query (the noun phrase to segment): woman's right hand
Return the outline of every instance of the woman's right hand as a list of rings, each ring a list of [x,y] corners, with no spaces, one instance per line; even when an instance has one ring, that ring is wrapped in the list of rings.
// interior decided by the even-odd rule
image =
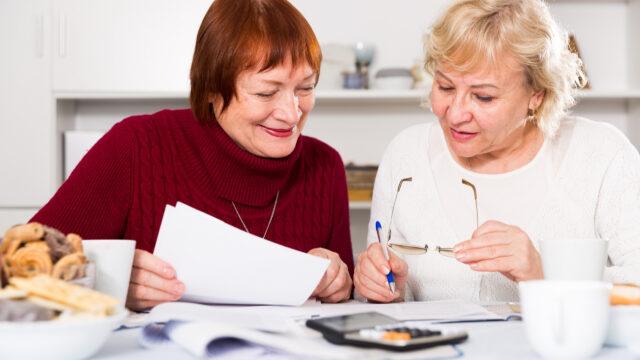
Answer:
[[[385,258],[382,247],[379,243],[371,243],[367,249],[358,256],[357,264],[354,273],[354,283],[356,292],[371,301],[382,302],[403,301],[408,272],[408,267],[405,261],[396,255],[391,251],[389,251],[389,262]],[[393,272],[396,288],[395,293],[392,293],[388,284],[386,275],[389,271]]]
[[[150,308],[165,302],[176,301],[181,297],[185,290],[184,284],[177,279],[175,270],[167,263],[147,251],[136,249],[134,254],[133,265],[126,304],[127,308],[138,311]]]

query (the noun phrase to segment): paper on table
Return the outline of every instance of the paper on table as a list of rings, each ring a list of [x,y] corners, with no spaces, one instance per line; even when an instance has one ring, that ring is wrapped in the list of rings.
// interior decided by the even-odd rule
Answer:
[[[314,359],[347,359],[351,360],[360,359],[410,360],[423,359],[441,359],[461,356],[461,352],[452,346],[447,345],[426,349],[401,353],[382,350],[357,348],[349,346],[340,346],[331,344],[322,338],[319,333],[312,331],[308,333],[303,332],[283,334],[273,334],[209,321],[179,322],[173,321],[164,326],[155,324],[145,328],[140,342],[147,347],[166,346],[169,341],[180,346],[199,358],[210,356],[220,359],[260,358],[295,359],[303,358]]]
[[[372,311],[378,312],[402,321],[417,320],[435,322],[442,322],[480,320],[503,320],[505,319],[477,304],[456,300],[443,300],[437,301],[412,302],[387,304],[370,304],[353,301],[348,303],[334,304],[311,304],[298,307],[266,306],[227,306],[194,304],[174,302],[161,304],[152,309],[146,322],[164,322],[171,320],[198,321],[198,320],[233,323],[235,325],[253,329],[277,332],[284,332],[290,329],[291,322],[305,320],[310,318],[334,316]],[[234,321],[225,321],[232,318]]]
[[[172,265],[186,288],[183,300],[208,303],[237,304],[299,305],[306,301],[321,279],[329,264],[328,260],[291,249],[242,231],[211,216],[179,202],[175,208],[167,204],[155,247],[154,254]]]

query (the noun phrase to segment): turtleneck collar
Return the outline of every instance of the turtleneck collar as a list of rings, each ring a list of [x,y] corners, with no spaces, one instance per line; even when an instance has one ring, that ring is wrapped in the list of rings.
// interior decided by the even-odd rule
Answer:
[[[240,147],[220,126],[216,121],[206,125],[198,124],[204,134],[202,149],[202,158],[212,187],[212,191],[222,198],[236,202],[240,204],[252,206],[266,206],[272,202],[277,192],[283,189],[292,174],[302,149],[302,137],[299,138],[292,153],[284,158],[266,158],[254,155]]]

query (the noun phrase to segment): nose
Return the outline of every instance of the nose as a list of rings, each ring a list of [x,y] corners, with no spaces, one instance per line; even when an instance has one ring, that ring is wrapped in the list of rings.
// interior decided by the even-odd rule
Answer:
[[[451,101],[446,113],[446,117],[450,124],[455,125],[461,124],[470,121],[472,118],[472,114],[469,108],[469,104],[467,99],[465,95],[462,94],[454,97]]]
[[[297,123],[300,119],[302,113],[299,107],[299,100],[297,96],[293,93],[283,93],[277,101],[276,108],[273,115],[278,120],[280,120],[292,125]]]

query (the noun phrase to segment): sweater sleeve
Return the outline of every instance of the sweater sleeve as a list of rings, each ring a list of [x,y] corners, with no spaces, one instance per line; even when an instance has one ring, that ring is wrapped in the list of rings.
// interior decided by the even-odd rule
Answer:
[[[350,232],[349,209],[349,205],[346,178],[343,161],[336,152],[336,159],[334,163],[334,181],[332,190],[333,194],[332,215],[332,224],[331,237],[328,242],[328,250],[338,253],[343,262],[348,266],[349,274],[353,276],[354,267],[353,254]]]
[[[631,283],[640,284],[640,157],[636,149],[625,138],[625,143],[613,159],[606,172],[600,189],[596,211],[596,230],[599,236],[608,241],[608,252],[610,264],[605,270],[605,280],[617,283]]]
[[[132,135],[122,122],[117,124],[100,139],[86,154],[68,178],[49,201],[31,220],[56,228],[65,233],[74,232],[85,238],[123,238],[126,227],[127,217],[131,202],[131,181],[133,148]]]

